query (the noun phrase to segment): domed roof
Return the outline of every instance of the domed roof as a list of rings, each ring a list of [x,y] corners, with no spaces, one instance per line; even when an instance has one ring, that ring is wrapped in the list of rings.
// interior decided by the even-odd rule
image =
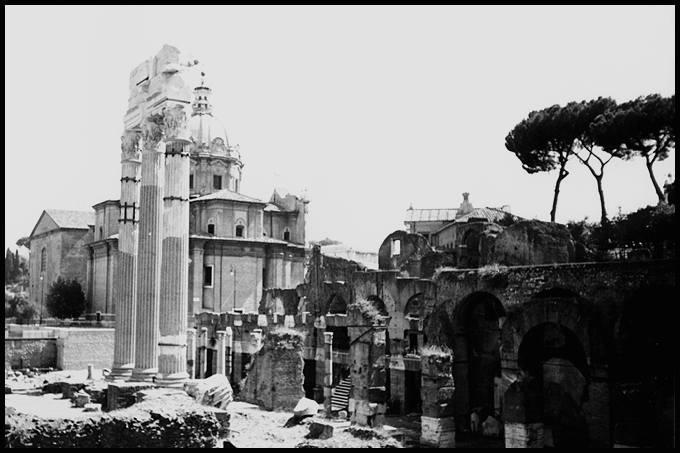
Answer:
[[[210,149],[215,139],[218,138],[222,139],[224,146],[228,148],[229,146],[226,131],[221,122],[215,118],[209,113],[198,113],[191,117],[189,124],[191,132],[191,136],[197,148],[206,146],[205,147]]]

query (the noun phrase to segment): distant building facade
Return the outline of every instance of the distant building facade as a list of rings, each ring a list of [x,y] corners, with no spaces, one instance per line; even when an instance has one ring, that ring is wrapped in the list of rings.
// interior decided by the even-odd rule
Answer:
[[[92,241],[95,218],[93,212],[72,211],[48,209],[43,211],[29,237],[30,241],[29,278],[29,301],[37,306],[42,306],[51,285],[60,277],[66,280],[77,280],[85,290],[87,283],[88,252],[84,245]]]

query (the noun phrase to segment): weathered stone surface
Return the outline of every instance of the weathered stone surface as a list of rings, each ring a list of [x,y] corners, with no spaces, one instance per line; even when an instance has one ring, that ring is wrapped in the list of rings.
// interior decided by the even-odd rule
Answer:
[[[481,241],[480,260],[480,265],[495,263],[508,266],[565,263],[574,262],[574,243],[566,226],[560,224],[535,220],[528,220],[515,223],[505,228],[500,232],[494,231],[484,235]]]
[[[482,423],[482,431],[484,436],[496,437],[500,435],[502,428],[502,423],[491,416],[488,416],[486,420]]]
[[[312,415],[316,415],[319,410],[319,405],[316,401],[306,398],[302,398],[295,407],[293,411],[296,416]]]
[[[309,439],[327,439],[333,437],[333,426],[324,423],[314,422],[310,424],[310,431],[305,437]]]
[[[227,377],[221,374],[215,374],[207,378],[194,381],[189,384],[185,385],[185,389],[189,395],[193,397],[198,403],[208,406],[217,407],[224,410],[233,399],[233,391]]]

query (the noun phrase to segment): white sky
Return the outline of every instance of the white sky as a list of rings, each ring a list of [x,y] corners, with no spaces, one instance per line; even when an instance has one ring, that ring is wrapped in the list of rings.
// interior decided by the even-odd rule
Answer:
[[[528,175],[503,143],[508,132],[531,111],[609,95],[620,103],[655,92],[667,97],[675,93],[675,6],[163,6],[5,6],[5,246],[30,233],[44,209],[87,210],[100,201],[120,198],[120,141],[127,104],[129,72],[168,43],[192,54],[205,66],[209,86],[213,89],[213,114],[225,125],[231,145],[239,144],[244,165],[241,192],[268,202],[274,187],[285,187],[297,195],[305,188],[309,202],[307,240],[329,237],[358,249],[377,252],[385,236],[402,227],[407,208],[458,208],[466,191],[474,207],[510,205],[514,214],[548,221],[556,173]],[[609,216],[656,203],[656,196],[642,158],[627,162],[612,162],[605,168],[604,187]],[[562,185],[556,221],[599,220],[600,212],[595,180],[585,168],[574,160]],[[666,161],[655,165],[655,174],[660,185],[675,168],[675,152]]]

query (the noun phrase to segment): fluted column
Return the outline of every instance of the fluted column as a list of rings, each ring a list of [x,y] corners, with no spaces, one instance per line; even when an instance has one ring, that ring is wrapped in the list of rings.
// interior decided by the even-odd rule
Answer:
[[[137,284],[137,250],[138,220],[140,189],[139,185],[140,177],[141,157],[139,144],[141,133],[137,131],[126,131],[122,137],[122,168],[119,224],[117,289],[118,297],[116,304],[116,319],[114,339],[114,359],[111,372],[107,378],[111,380],[130,379],[135,363],[136,326],[137,314],[136,300]]]
[[[190,132],[183,104],[177,104],[165,108],[164,115],[166,144],[165,167],[165,182],[163,239],[162,246],[162,273],[161,300],[159,314],[160,339],[159,346],[159,375],[156,381],[158,385],[166,387],[182,387],[184,382],[189,378],[186,368],[186,338],[188,309],[189,249],[189,181],[190,169],[189,154]]]
[[[143,131],[142,174],[140,194],[140,203],[137,282],[137,319],[135,357],[135,366],[130,380],[152,382],[158,372],[159,314],[160,296],[160,278],[163,231],[162,227],[163,219],[164,155],[165,145],[162,141],[163,131],[163,116],[154,114],[147,118]]]

